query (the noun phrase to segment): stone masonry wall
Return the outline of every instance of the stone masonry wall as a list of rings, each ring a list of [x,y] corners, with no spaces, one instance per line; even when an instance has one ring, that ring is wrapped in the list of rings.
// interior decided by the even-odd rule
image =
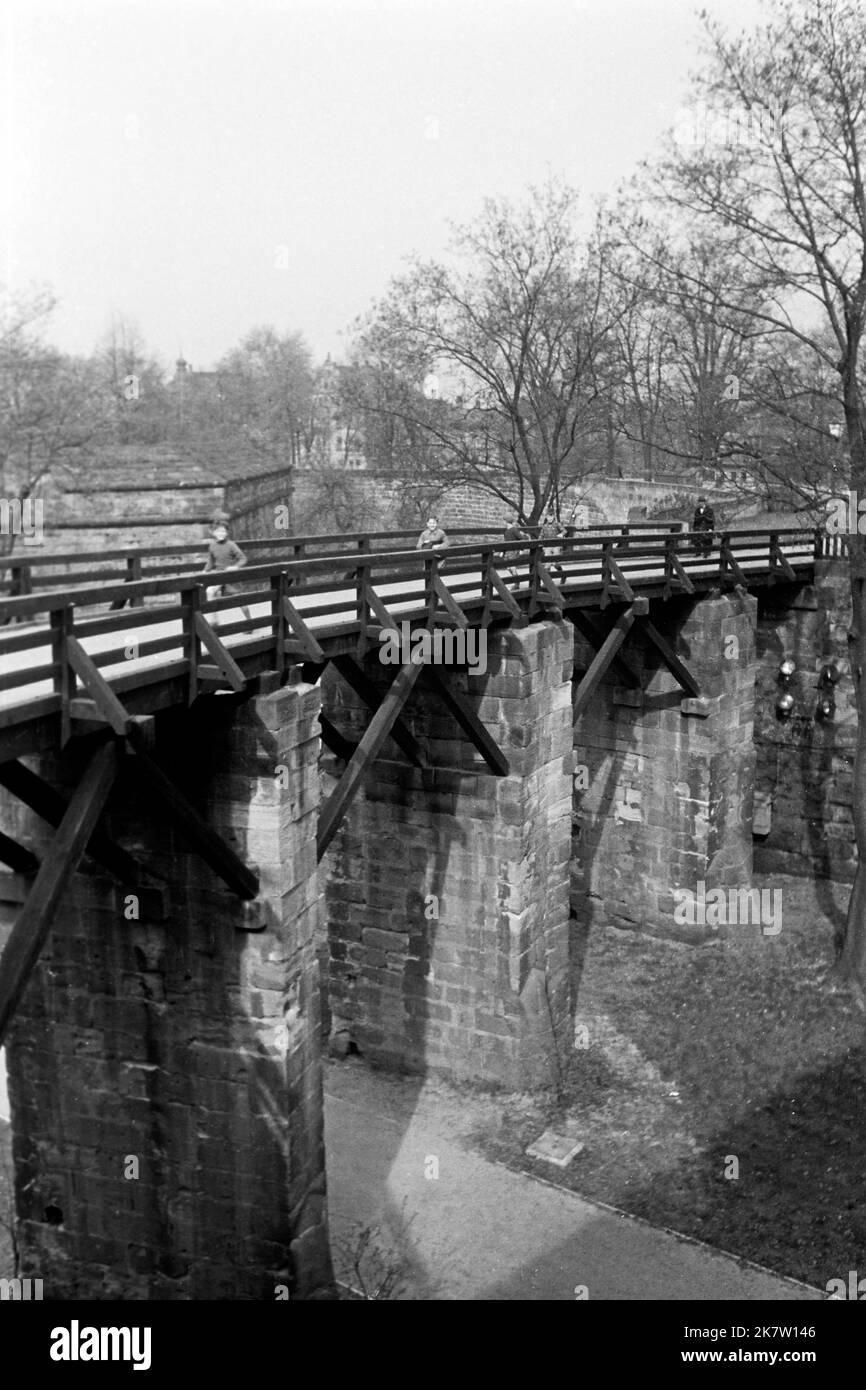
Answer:
[[[238,540],[251,539],[264,539],[272,535],[279,539],[286,539],[286,529],[276,530],[277,507],[288,505],[290,498],[289,485],[290,475],[288,470],[283,469],[271,474],[231,481],[226,484],[224,496],[224,505],[232,520],[232,533]]]
[[[708,929],[676,923],[674,890],[723,887],[749,887],[751,874],[751,820],[755,754],[752,741],[754,690],[754,598],[730,596],[691,601],[674,600],[650,610],[652,621],[686,662],[701,687],[702,701],[682,701],[683,690],[633,629],[620,653],[641,678],[643,693],[622,688],[613,666],[582,717],[575,738],[575,830],[572,901],[577,918],[684,939],[700,939]],[[588,665],[594,650],[576,636],[575,682]]]
[[[390,740],[371,770],[325,860],[326,906],[330,939],[330,1003],[334,1045],[344,1048],[351,1043],[372,1062],[417,1072],[432,1071],[513,1088],[552,1082],[569,1033],[568,932],[568,864],[570,849],[570,804],[572,631],[569,624],[546,622],[520,630],[488,632],[488,673],[455,678],[511,763],[507,777],[492,776],[439,698],[415,687],[405,717],[430,763],[426,771],[413,768]],[[371,717],[335,673],[322,696],[328,715],[345,733],[359,736]],[[384,689],[386,671],[373,654],[364,668]]]
[[[212,483],[193,486],[169,481],[139,489],[128,484],[113,489],[109,477],[103,483],[74,486],[48,481],[43,489],[44,521],[44,541],[42,547],[20,545],[22,556],[39,556],[40,550],[60,552],[126,548],[132,553],[138,547],[196,542],[206,536],[212,514],[223,509],[231,516],[233,533],[239,540],[275,536],[283,539],[287,532],[275,530],[276,507],[289,501],[288,472],[284,470],[224,481],[214,476]]]
[[[815,585],[796,589],[785,584],[761,594],[758,627],[758,679],[755,739],[757,752],[755,868],[764,873],[777,872],[852,880],[856,865],[852,804],[852,783],[857,719],[847,653],[847,632],[851,611],[849,570],[845,560],[823,560],[816,563]],[[835,689],[836,712],[832,722],[816,718],[822,665],[833,660],[843,674]],[[779,665],[789,657],[797,667],[790,689],[796,703],[789,719],[781,720],[776,713]]]
[[[10,1031],[7,1048],[22,1275],[43,1278],[46,1298],[147,1299],[274,1299],[277,1285],[289,1286],[293,1298],[331,1297],[332,1277],[326,1227],[319,1028],[319,988],[313,941],[319,898],[315,851],[319,690],[300,685],[279,689],[274,675],[271,690],[236,707],[233,696],[201,699],[192,717],[160,716],[158,757],[245,861],[258,865],[268,926],[260,934],[242,931],[243,905],[190,848],[160,803],[152,801],[129,771],[110,802],[109,830],[149,871],[162,890],[131,890],[93,868],[75,876]],[[72,751],[60,761],[44,759],[40,770],[55,786],[74,784],[82,754]],[[28,843],[44,848],[46,829],[32,817]]]

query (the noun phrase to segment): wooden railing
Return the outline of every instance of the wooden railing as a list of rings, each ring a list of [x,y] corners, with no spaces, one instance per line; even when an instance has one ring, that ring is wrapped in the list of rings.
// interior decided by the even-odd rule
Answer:
[[[172,573],[192,573],[202,569],[207,552],[208,538],[195,542],[137,546],[131,553],[129,547],[96,550],[47,553],[20,550],[0,557],[0,595],[12,597],[32,594],[39,588],[60,588],[59,579],[77,585],[120,580],[131,582]],[[368,550],[413,549],[419,533],[415,530],[275,536],[238,542],[249,558],[264,561],[284,558],[298,560],[326,555]],[[475,527],[452,530],[449,535],[462,539],[489,537],[491,528]]]
[[[816,533],[816,558],[826,558],[847,557],[848,551],[848,537],[844,534],[829,534],[820,529]]]
[[[320,660],[325,639],[350,639],[362,648],[382,627],[407,618],[415,622],[486,626],[492,619],[528,616],[567,606],[598,607],[625,600],[637,589],[665,598],[703,588],[805,577],[819,544],[812,529],[722,532],[709,556],[695,548],[708,539],[704,533],[681,533],[665,528],[639,534],[627,527],[615,535],[581,534],[555,540],[467,542],[440,552],[372,548],[388,534],[356,535],[336,553],[278,559],[223,572],[171,574],[40,591],[0,600],[0,621],[27,624],[0,632],[0,728],[60,710],[65,723],[83,713],[106,669],[116,692],[153,684],[165,677],[182,678],[187,700],[216,685],[242,686],[244,662],[260,669],[282,669],[287,661]],[[283,549],[314,545],[323,551],[333,537],[292,539]],[[214,620],[242,606],[252,610],[249,618],[234,616],[214,631]],[[231,585],[230,594],[208,599],[207,586]],[[244,549],[253,554],[266,542],[246,542]],[[131,611],[112,611],[128,600]]]
[[[131,582],[172,573],[191,573],[201,569],[207,552],[207,539],[185,543],[121,548],[47,553],[19,550],[0,556],[0,597],[28,596],[40,589],[65,587],[57,581],[80,585],[119,580]],[[262,562],[284,558],[296,560],[361,551],[414,550],[419,529],[413,530],[276,536],[238,542],[249,558]],[[681,530],[681,523],[650,522],[637,525],[604,524],[576,534],[588,535],[668,532]],[[497,539],[503,532],[487,527],[450,527],[448,533],[451,543]],[[540,526],[523,528],[537,538]]]

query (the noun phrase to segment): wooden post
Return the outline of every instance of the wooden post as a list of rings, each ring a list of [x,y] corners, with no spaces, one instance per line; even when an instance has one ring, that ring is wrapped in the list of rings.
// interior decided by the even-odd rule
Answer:
[[[430,551],[424,554],[425,596],[425,603],[427,614],[427,628],[432,630],[435,623],[435,616],[438,605],[435,583],[438,576],[438,563],[435,551]]]
[[[54,672],[53,681],[55,692],[59,694],[61,702],[61,747],[64,747],[71,737],[71,718],[70,703],[76,692],[76,677],[69,664],[67,640],[72,630],[72,612],[67,606],[50,612],[52,662],[59,668]]]
[[[543,548],[540,540],[530,542],[530,591],[528,613],[532,618],[538,610],[538,594],[540,583],[538,570],[543,557]]]
[[[197,584],[182,588],[181,595],[184,655],[188,666],[187,704],[191,705],[198,696],[199,639],[195,619],[201,612],[201,586]]]
[[[359,626],[358,642],[356,651],[359,660],[363,658],[368,648],[367,627],[369,616],[366,593],[371,573],[370,567],[359,566],[355,572],[356,594],[356,616]],[[364,553],[369,553],[369,537],[362,537],[359,543],[359,552]]]
[[[665,599],[669,599],[672,592],[672,585],[674,569],[674,560],[675,538],[673,532],[665,538],[665,580],[664,595]]]
[[[612,555],[612,539],[602,538],[602,591],[599,603],[600,608],[604,609],[610,601],[609,594],[611,583],[610,567]]]
[[[492,548],[483,547],[482,551],[481,564],[481,580],[484,605],[482,612],[481,626],[485,628],[489,625],[491,614],[491,604],[493,600],[493,583],[492,574],[494,563],[494,552]]]
[[[139,582],[142,578],[142,559],[140,554],[137,553],[127,558],[127,564],[128,578],[129,582]],[[144,606],[144,599],[140,596],[136,596],[131,601],[131,607],[140,607]]]

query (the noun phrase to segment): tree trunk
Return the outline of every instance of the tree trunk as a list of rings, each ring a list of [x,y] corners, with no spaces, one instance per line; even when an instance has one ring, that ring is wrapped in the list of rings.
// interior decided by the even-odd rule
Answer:
[[[866,678],[866,536],[859,534],[855,503],[855,515],[849,514],[849,534],[848,539],[852,608],[852,621],[848,636],[850,665],[858,720],[853,782],[853,814],[858,861],[843,935],[837,942],[837,967],[840,978],[848,984],[860,1009],[866,1012]],[[844,402],[851,463],[850,486],[855,496],[866,496],[866,423],[853,371],[842,373]]]
[[[849,536],[851,552],[852,627],[849,633],[849,655],[857,709],[858,729],[853,781],[853,815],[858,859],[843,936],[837,942],[839,976],[849,985],[860,1008],[866,1012],[866,996],[863,991],[866,980],[866,682],[863,678],[863,669],[866,663],[866,579],[862,573],[866,551],[863,542],[866,538]]]

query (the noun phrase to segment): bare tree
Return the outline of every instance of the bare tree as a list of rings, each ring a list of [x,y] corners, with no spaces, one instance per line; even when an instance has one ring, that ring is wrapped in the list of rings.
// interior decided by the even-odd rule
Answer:
[[[97,376],[91,363],[61,353],[46,343],[43,336],[56,301],[48,290],[34,290],[26,293],[0,295],[0,484],[4,498],[24,502],[60,464],[81,464],[87,445],[101,437],[106,423]],[[0,548],[5,554],[14,550],[15,535],[12,529],[0,538]]]
[[[750,313],[755,324],[781,341],[802,343],[838,382],[850,463],[846,482],[866,495],[866,407],[863,394],[862,350],[866,313],[866,194],[862,156],[866,137],[866,13],[853,0],[769,0],[766,25],[755,33],[731,39],[705,15],[710,60],[695,84],[696,129],[708,124],[713,136],[703,141],[673,143],[652,174],[658,201],[722,238],[740,268],[739,284],[754,282],[756,293]],[[849,535],[853,620],[849,641],[859,723],[854,782],[854,819],[859,858],[843,940],[839,942],[839,968],[862,1007],[866,1008],[866,686],[866,537]],[[720,307],[726,312],[743,311],[743,296],[721,294]],[[694,289],[707,287],[698,270],[688,271]]]
[[[425,439],[425,469],[441,483],[474,483],[495,496],[527,520],[536,521],[565,489],[592,469],[605,425],[605,397],[613,345],[603,289],[604,265],[598,250],[578,247],[573,228],[576,194],[561,185],[550,184],[531,191],[524,207],[488,200],[477,223],[455,229],[450,264],[415,263],[407,274],[397,278],[360,330],[358,357],[373,369],[379,395],[367,397],[368,412],[400,423],[404,441],[415,435]]]
[[[216,393],[210,404],[208,420],[199,422],[211,436],[227,437],[243,446],[248,452],[288,468],[296,463],[301,434],[310,416],[313,382],[310,354],[302,336],[296,333],[281,335],[267,325],[253,330],[216,365]]]
[[[116,313],[95,353],[94,363],[100,384],[105,394],[105,407],[109,431],[118,444],[154,444],[163,442],[170,435],[170,400],[161,366],[147,347],[142,334],[136,324]]]

